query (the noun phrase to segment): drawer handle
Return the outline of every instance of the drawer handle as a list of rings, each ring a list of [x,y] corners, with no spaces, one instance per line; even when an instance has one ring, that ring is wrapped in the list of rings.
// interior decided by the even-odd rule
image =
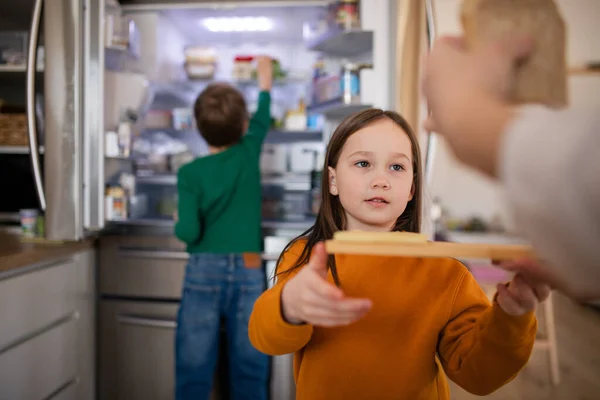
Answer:
[[[139,250],[128,250],[120,249],[119,253],[122,257],[131,258],[154,259],[188,260],[189,254],[187,252],[179,251],[161,251]]]
[[[121,314],[117,316],[117,321],[122,324],[138,326],[158,328],[169,329],[175,329],[177,326],[177,322],[174,320],[158,318],[150,317],[141,317],[133,315]]]
[[[0,348],[0,355],[24,343],[57,327],[79,318],[79,314],[76,310],[72,312],[55,320],[51,322],[44,326],[19,337],[11,342]]]
[[[43,399],[45,400],[50,400],[54,398],[67,390],[71,387],[79,383],[79,378],[80,377],[76,376],[71,379],[59,387],[53,392],[48,396]]]

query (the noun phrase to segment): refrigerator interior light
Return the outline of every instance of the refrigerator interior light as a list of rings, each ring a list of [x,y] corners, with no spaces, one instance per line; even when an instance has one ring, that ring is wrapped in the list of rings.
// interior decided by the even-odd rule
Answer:
[[[207,18],[202,20],[202,25],[212,32],[232,32],[269,31],[273,29],[273,24],[272,20],[266,17],[224,17],[216,18]]]

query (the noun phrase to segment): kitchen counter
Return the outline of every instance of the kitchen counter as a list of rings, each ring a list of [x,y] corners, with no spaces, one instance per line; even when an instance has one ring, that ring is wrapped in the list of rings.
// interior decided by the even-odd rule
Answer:
[[[70,256],[70,255],[82,250],[93,247],[94,243],[94,239],[88,239],[80,242],[48,243],[34,243],[22,242],[18,235],[13,234],[0,231],[0,277],[13,272],[17,269]]]

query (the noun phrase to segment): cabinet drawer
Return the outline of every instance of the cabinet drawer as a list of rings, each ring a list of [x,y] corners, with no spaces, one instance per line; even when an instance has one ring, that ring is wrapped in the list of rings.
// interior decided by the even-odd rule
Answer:
[[[103,300],[100,307],[100,400],[121,400],[138,399],[151,400],[172,399],[174,394],[174,348],[176,321],[178,305],[156,302],[131,302]]]
[[[183,245],[173,237],[109,237],[101,239],[100,250],[100,264],[99,268],[100,290],[101,294],[123,296],[176,299],[180,298],[181,288],[188,256]]]
[[[77,313],[71,313],[55,321],[42,332],[28,340],[0,353],[0,399],[11,399],[34,400],[45,399],[60,393],[73,382],[77,380]]]
[[[76,295],[73,291],[72,283],[76,276],[75,272],[76,264],[71,258],[48,263],[38,269],[34,269],[30,272],[0,280],[0,321],[2,321],[2,329],[0,329],[0,352],[12,343],[51,323],[75,310]]]

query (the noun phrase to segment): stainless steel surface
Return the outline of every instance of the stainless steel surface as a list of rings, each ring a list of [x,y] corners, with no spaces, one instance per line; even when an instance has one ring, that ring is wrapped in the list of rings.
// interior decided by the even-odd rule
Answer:
[[[294,400],[296,391],[293,373],[293,354],[277,356],[272,357],[272,364],[270,386],[271,399],[284,400]],[[289,241],[290,237],[286,236],[276,236],[272,237],[265,237],[264,246],[266,252],[261,256],[266,263],[267,287],[271,288],[276,282],[275,272],[276,262],[281,252]],[[291,237],[297,236],[300,232],[295,232]]]
[[[75,376],[70,379],[58,388],[46,398],[43,400],[74,400],[82,398],[77,396],[77,385],[79,381],[79,378]]]
[[[105,236],[100,239],[100,249],[99,286],[101,295],[169,299],[179,299],[181,295],[181,288],[185,271],[187,255],[184,251],[184,245],[173,237],[155,236],[140,237],[118,236]]]
[[[97,342],[96,338],[97,326],[97,295],[96,290],[97,286],[96,271],[96,254],[93,249],[75,254],[75,260],[77,265],[76,270],[73,274],[75,293],[76,309],[79,313],[77,349],[77,383],[75,389],[75,397],[64,397],[75,399],[95,399],[97,374],[96,367],[96,358]],[[65,391],[65,395],[70,393],[71,389]]]
[[[162,174],[160,175],[138,176],[136,179],[138,184],[147,184],[168,185],[177,185],[177,178],[176,174]]]
[[[152,259],[175,260],[188,260],[189,256],[188,252],[180,251],[166,251],[144,250],[139,250],[119,249],[118,255],[125,258]]]
[[[39,336],[44,334],[72,320],[76,320],[79,318],[79,314],[75,310],[66,315],[61,317],[56,320],[49,323],[33,331],[24,334],[18,337],[14,340],[6,344],[2,347],[0,347],[0,358],[3,353],[7,352],[25,343],[34,339]]]
[[[42,8],[42,0],[36,0],[34,6],[29,35],[29,43],[26,72],[26,97],[27,119],[29,142],[29,152],[31,159],[36,190],[40,204],[41,210],[46,210],[46,198],[42,181],[40,162],[38,151],[36,118],[35,99],[35,88],[36,72],[37,54],[38,36],[40,24]]]
[[[27,146],[0,146],[0,154],[30,154],[30,148]],[[38,150],[39,154],[43,154],[44,152],[44,148],[43,146],[39,146]]]
[[[44,12],[45,72],[45,125],[45,182],[47,207],[45,217],[46,237],[51,240],[78,240],[83,237],[82,208],[82,161],[81,144],[83,92],[82,83],[82,36],[83,8],[80,0],[54,0],[51,7],[46,7]]]
[[[95,399],[95,335],[96,307],[95,254],[92,249],[76,253],[72,258],[55,262],[48,262],[19,269],[19,275],[3,276],[0,282],[0,319],[2,326],[0,333],[0,398],[23,398],[44,399],[56,394],[53,398],[66,399]],[[75,387],[59,389],[75,376],[78,377]],[[36,377],[35,388],[30,388],[32,375]]]
[[[45,269],[63,264],[67,264],[73,261],[70,257],[62,258],[42,261],[42,262],[25,266],[21,268],[10,269],[10,270],[0,272],[0,284],[4,280],[22,275],[25,275],[35,271]],[[10,232],[11,230],[7,228],[2,228],[10,233],[14,234],[18,232]],[[16,228],[20,231],[20,227]]]
[[[130,324],[130,320],[124,320],[118,316],[133,315],[140,319],[152,319],[159,318],[173,322],[177,317],[178,303],[112,301],[103,299],[100,306],[100,398],[108,400],[129,400],[133,399],[156,400],[172,399],[174,395],[174,347],[175,333],[173,329],[165,329],[161,326]]]
[[[434,42],[437,35],[436,28],[436,18],[434,4],[434,0],[425,0],[427,25],[428,45],[430,50],[433,46]]]
[[[437,138],[433,132],[427,132],[427,145],[425,159],[425,184],[428,185],[431,183],[433,170],[433,165],[437,143]],[[427,31],[428,45],[429,49],[431,50],[437,35],[436,26],[436,17],[434,4],[434,0],[424,0],[426,8]],[[428,115],[430,112],[428,108]]]
[[[134,219],[136,220],[120,221],[111,221],[105,230],[106,234],[114,235],[127,236],[173,236],[174,226],[174,220],[140,219]]]
[[[309,229],[314,224],[315,220],[313,219],[307,219],[305,220],[300,220],[296,221],[292,220],[287,221],[283,220],[264,220],[261,224],[262,228],[269,229],[292,230],[299,230],[303,231]]]
[[[293,354],[287,354],[285,355],[272,357],[272,368],[270,390],[272,400],[294,400],[296,389],[293,374]]]
[[[5,352],[0,355],[0,378],[1,398],[6,399],[46,399],[66,382],[77,375],[77,335],[78,325],[75,318],[69,318],[61,324]],[[30,296],[31,292],[25,295]]]
[[[161,11],[165,10],[186,9],[203,8],[228,10],[240,7],[248,8],[253,7],[267,7],[302,6],[326,6],[330,2],[327,0],[272,0],[268,1],[242,0],[228,2],[220,1],[192,0],[173,2],[166,0],[134,0],[128,2],[122,6],[123,11],[130,13],[135,12]]]
[[[108,232],[115,235],[132,236],[149,236],[153,235],[160,236],[172,236],[175,223],[173,220],[161,219],[135,219],[137,220],[119,221],[111,222],[111,226],[108,228]],[[311,227],[314,223],[315,219],[310,217],[304,220],[285,220],[263,219],[261,223],[261,228],[269,230],[291,230],[298,231],[298,234]],[[179,248],[184,249],[183,245]]]
[[[105,225],[104,206],[104,185],[105,181],[104,170],[104,65],[104,24],[105,4],[104,0],[88,0],[85,14],[84,33],[84,62],[83,66],[84,74],[85,100],[83,108],[83,221],[85,230],[94,231],[101,230]]]
[[[74,311],[69,291],[70,278],[74,271],[75,263],[71,260],[43,265],[42,269],[32,268],[27,273],[0,280],[0,321],[2,321],[2,328],[0,332],[0,349],[10,348],[12,343],[18,342],[23,338],[51,324]]]
[[[374,42],[374,37],[373,32],[356,29],[350,30],[334,29],[306,43],[308,49],[321,52],[340,58],[352,58],[368,52],[373,51]]]
[[[119,323],[137,326],[146,327],[159,328],[170,329],[174,329],[177,327],[177,323],[175,319],[168,319],[152,317],[141,317],[133,315],[118,315],[117,319]]]

